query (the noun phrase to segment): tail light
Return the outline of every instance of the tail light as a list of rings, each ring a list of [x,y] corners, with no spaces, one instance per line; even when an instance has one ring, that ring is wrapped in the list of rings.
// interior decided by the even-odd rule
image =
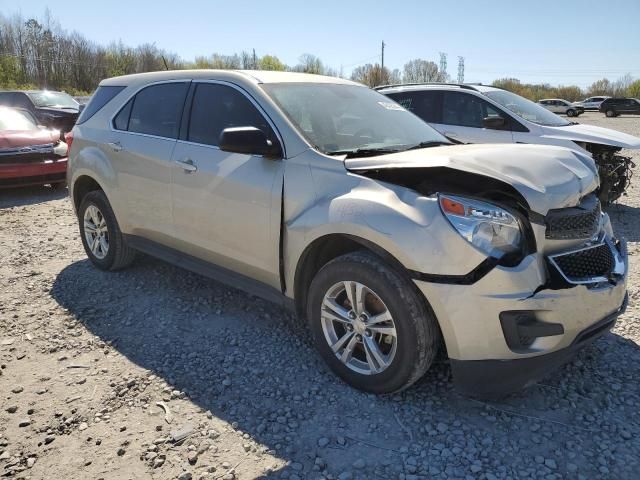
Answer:
[[[73,141],[73,133],[71,130],[64,135],[65,143],[67,144],[68,150],[69,151],[70,151]]]

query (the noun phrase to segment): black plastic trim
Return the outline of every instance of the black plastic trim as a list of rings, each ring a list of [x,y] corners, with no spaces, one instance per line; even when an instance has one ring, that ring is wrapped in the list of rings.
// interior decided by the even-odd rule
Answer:
[[[294,300],[286,296],[278,289],[251,278],[225,268],[186,254],[174,249],[135,235],[125,235],[127,243],[133,248],[147,254],[206,277],[287,308],[294,311]]]
[[[475,283],[487,274],[499,264],[499,260],[490,256],[468,273],[464,275],[454,275],[432,274],[425,273],[409,270],[409,273],[412,279],[433,283],[438,283],[462,285],[470,285]]]

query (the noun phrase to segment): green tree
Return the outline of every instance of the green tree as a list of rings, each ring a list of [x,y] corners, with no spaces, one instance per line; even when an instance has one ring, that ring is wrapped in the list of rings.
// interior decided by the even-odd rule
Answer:
[[[627,96],[634,98],[640,99],[640,79],[639,79],[630,84],[627,90]]]
[[[285,71],[287,67],[284,63],[279,60],[277,56],[270,55],[266,55],[261,57],[258,63],[260,69],[265,70],[281,71]]]

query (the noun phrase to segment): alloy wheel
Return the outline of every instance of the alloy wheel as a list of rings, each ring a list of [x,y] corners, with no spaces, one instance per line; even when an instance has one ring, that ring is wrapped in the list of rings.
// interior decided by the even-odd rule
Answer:
[[[89,205],[86,209],[84,213],[83,225],[85,238],[88,246],[94,256],[101,260],[105,258],[108,253],[109,247],[109,234],[105,218],[101,211],[94,205]]]
[[[333,285],[325,294],[321,308],[321,323],[326,341],[338,359],[352,371],[366,375],[379,374],[388,368],[393,361],[397,348],[397,335],[395,323],[390,312],[379,296],[364,284],[353,281],[344,281]]]

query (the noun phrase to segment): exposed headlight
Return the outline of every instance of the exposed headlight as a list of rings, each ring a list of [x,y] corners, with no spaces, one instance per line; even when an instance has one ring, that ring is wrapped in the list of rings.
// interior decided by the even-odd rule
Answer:
[[[487,255],[499,259],[510,253],[515,253],[522,250],[523,236],[520,224],[516,217],[506,210],[490,203],[473,199],[458,196],[439,194],[439,203],[443,213],[452,225],[464,238],[481,251]]]

